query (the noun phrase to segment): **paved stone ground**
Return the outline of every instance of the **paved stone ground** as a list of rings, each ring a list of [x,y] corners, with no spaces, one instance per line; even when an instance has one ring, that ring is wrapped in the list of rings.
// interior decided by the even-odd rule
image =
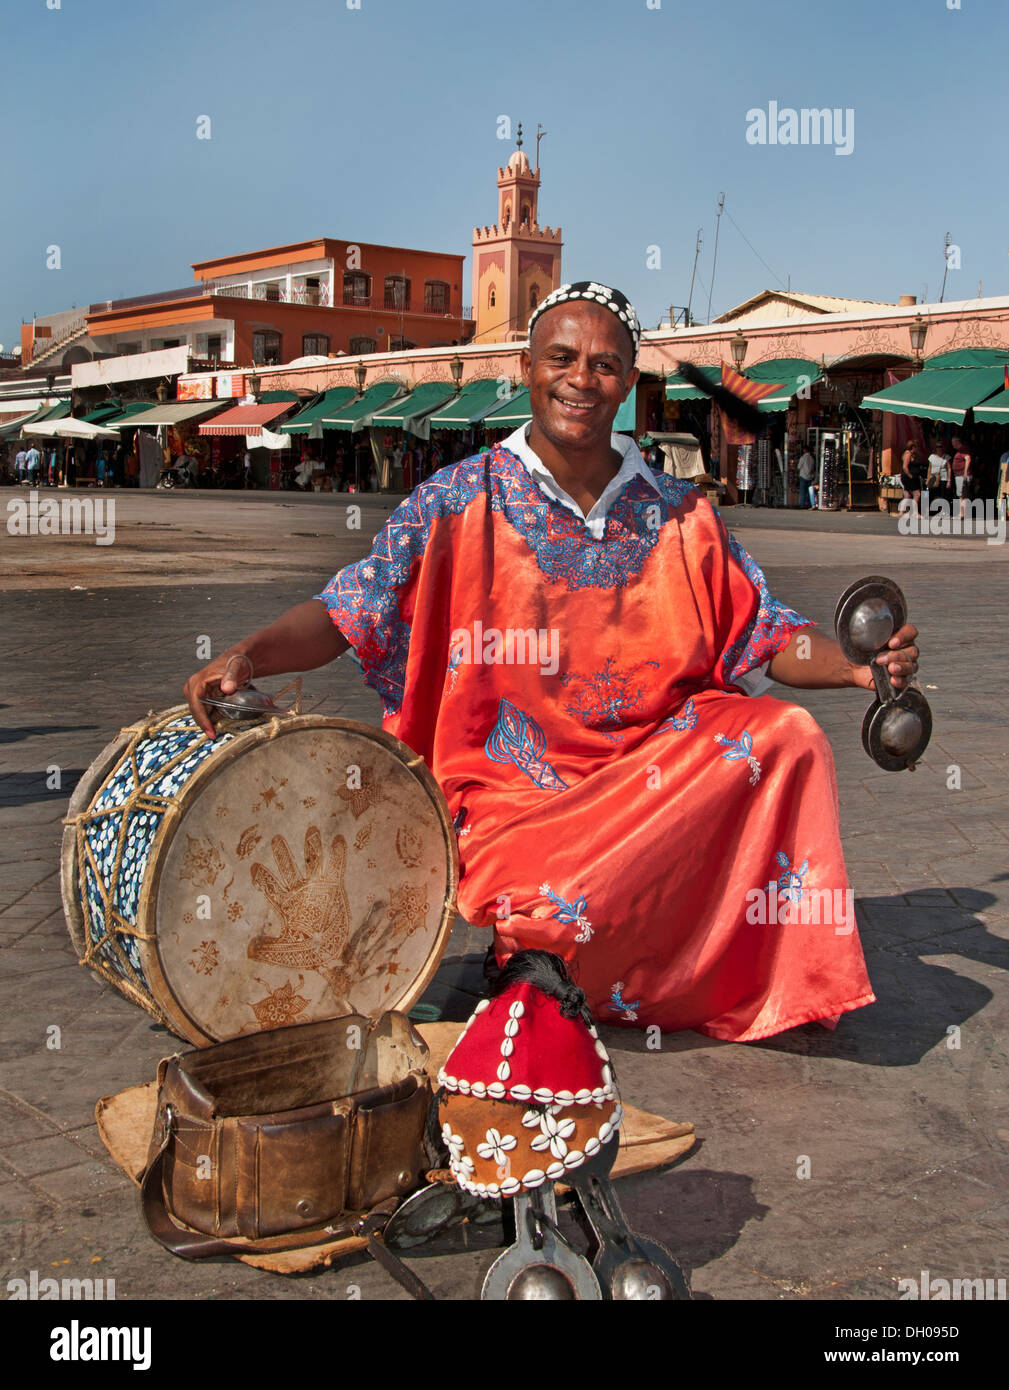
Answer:
[[[855,577],[880,570],[903,584],[926,645],[921,676],[936,719],[932,745],[915,774],[879,772],[861,750],[859,727],[868,696],[860,692],[778,692],[812,709],[835,746],[847,856],[877,1004],[844,1018],[835,1033],[812,1024],[757,1045],[722,1044],[691,1033],[665,1036],[660,1052],[648,1052],[641,1034],[606,1030],[625,1096],[639,1105],[696,1124],[700,1143],[675,1168],[628,1180],[620,1188],[631,1222],[663,1239],[691,1270],[696,1297],[721,1299],[894,1299],[899,1278],[1009,1276],[1009,1100],[1006,1087],[1009,968],[1009,684],[1003,638],[1007,573],[1003,547],[900,539],[885,518],[869,517],[873,533],[807,517],[762,528],[760,514],[739,509],[734,520],[780,598],[829,627],[837,594]],[[77,965],[63,924],[58,877],[61,816],[80,772],[125,722],[176,702],[201,632],[223,646],[314,591],[335,567],[362,551],[390,500],[371,500],[362,532],[333,534],[332,515],[307,498],[303,510],[171,497],[142,500],[147,518],[181,532],[158,580],[142,532],[125,522],[121,539],[148,572],[132,585],[114,546],[98,557],[75,540],[80,568],[51,564],[55,543],[0,535],[0,650],[5,678],[0,696],[0,1276],[113,1276],[120,1298],[343,1299],[352,1283],[371,1299],[406,1296],[368,1262],[290,1280],[228,1262],[191,1266],[161,1251],[144,1232],[133,1187],[109,1161],[97,1136],[92,1112],[97,1098],[149,1078],[176,1041],[140,1010]],[[484,936],[459,922],[430,996],[451,1017],[465,1017],[478,984]],[[377,724],[378,702],[347,658],[305,679],[311,706]],[[447,1298],[474,1298],[492,1253],[472,1251],[417,1261],[417,1270]],[[60,766],[62,787],[47,790],[47,768]],[[52,1024],[62,1031],[58,1052],[45,1045]],[[212,537],[202,557],[195,527]],[[811,1177],[796,1176],[807,1155]]]

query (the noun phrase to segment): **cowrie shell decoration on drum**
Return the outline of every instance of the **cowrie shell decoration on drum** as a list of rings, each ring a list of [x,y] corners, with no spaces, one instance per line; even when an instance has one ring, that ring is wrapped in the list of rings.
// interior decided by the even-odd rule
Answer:
[[[447,803],[423,760],[395,737],[371,726],[325,716],[276,713],[249,726],[233,724],[212,743],[200,730],[184,705],[123,730],[86,771],[71,799],[63,847],[62,881],[65,917],[80,960],[184,1038],[198,1045],[279,1026],[357,1013],[406,1012],[422,994],[440,961],[456,910],[457,848]]]

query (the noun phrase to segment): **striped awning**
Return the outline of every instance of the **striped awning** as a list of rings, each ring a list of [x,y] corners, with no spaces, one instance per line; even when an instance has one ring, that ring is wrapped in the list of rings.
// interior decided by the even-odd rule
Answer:
[[[200,425],[198,431],[201,436],[256,436],[261,434],[263,427],[291,409],[291,402],[284,401],[268,404],[247,404],[239,405],[225,411],[214,419],[211,423]]]

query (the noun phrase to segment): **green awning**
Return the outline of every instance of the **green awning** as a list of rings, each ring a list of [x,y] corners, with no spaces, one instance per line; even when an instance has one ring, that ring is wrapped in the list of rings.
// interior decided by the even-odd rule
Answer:
[[[288,402],[299,403],[303,398],[297,391],[279,389],[261,392],[256,398],[259,404],[272,404],[282,402]]]
[[[979,367],[1009,364],[1009,351],[1002,349],[980,348],[969,348],[940,353],[925,359],[924,369],[962,367]]]
[[[613,432],[634,432],[636,428],[636,418],[637,414],[636,403],[637,386],[631,389],[626,399],[620,405],[611,427]]]
[[[705,393],[679,375],[674,373],[667,379],[665,392],[667,400],[683,400],[706,399]],[[721,365],[702,365],[698,368],[713,385],[721,384]]]
[[[38,422],[49,422],[69,418],[71,413],[71,404],[67,401],[63,401],[54,406],[49,408],[38,417]]]
[[[758,401],[758,411],[765,413],[784,411],[788,409],[793,398],[800,392],[808,392],[809,388],[821,379],[820,367],[810,359],[782,358],[756,363],[744,372],[745,377],[757,384],[776,384],[780,389]]]
[[[86,423],[103,425],[110,419],[123,413],[123,405],[118,401],[106,403],[96,407],[80,417]]]
[[[390,428],[409,429],[411,424],[445,403],[455,392],[453,384],[440,381],[422,383],[414,388],[408,395],[398,398],[372,415],[371,424],[372,428]]]
[[[862,408],[886,411],[891,413],[962,424],[968,411],[1002,390],[1004,385],[1004,365],[987,366],[929,367],[918,374],[864,398],[861,403]]]
[[[1009,390],[1004,389],[981,404],[974,409],[974,422],[1000,424],[1009,424]]]
[[[457,394],[429,417],[427,422],[431,429],[464,429],[479,422],[507,401],[499,393],[506,388],[496,379],[480,379],[466,382]]]
[[[342,386],[329,389],[319,399],[304,409],[283,427],[286,433],[305,434],[311,430],[312,426],[318,424],[323,428],[321,423],[325,417],[336,413],[357,395],[355,388],[347,386]]]
[[[34,411],[0,425],[0,440],[17,434],[24,425],[35,423],[45,415],[48,408],[40,407]]]
[[[146,427],[175,426],[185,421],[205,417],[221,409],[226,403],[220,400],[207,401],[174,401],[153,405],[149,402],[131,402],[124,407],[120,413],[102,422],[94,421],[115,429]]]
[[[522,387],[515,392],[510,400],[485,415],[482,422],[486,428],[516,428],[532,419],[529,401],[529,391],[527,387]]]
[[[367,389],[361,397],[348,403],[322,418],[323,427],[346,431],[364,428],[372,414],[403,392],[402,386],[396,382],[387,381],[377,383]]]

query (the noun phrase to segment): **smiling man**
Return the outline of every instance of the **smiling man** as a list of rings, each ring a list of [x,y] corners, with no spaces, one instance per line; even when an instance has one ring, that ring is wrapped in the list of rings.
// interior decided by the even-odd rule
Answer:
[[[694,1030],[746,1042],[813,1020],[828,1021],[873,999],[853,921],[789,908],[848,901],[832,756],[823,732],[803,709],[762,694],[771,681],[801,687],[874,687],[868,667],[851,667],[836,645],[771,596],[763,575],[696,487],[649,470],[631,439],[611,433],[616,411],[635,383],[640,330],[634,310],[619,291],[586,281],[560,287],[533,314],[521,369],[530,389],[532,421],[489,451],[441,470],[415,490],[387,521],[366,558],[340,571],[320,594],[237,645],[189,680],[185,689],[196,718],[212,733],[200,696],[256,676],[316,668],[351,646],[383,705],[383,726],[422,755],[442,787],[454,817],[461,859],[460,910],[472,924],[491,929],[499,962],[522,947],[542,947],[563,956],[601,1022]],[[893,639],[886,663],[898,689],[916,669],[915,629],[907,626]],[[555,638],[553,662],[540,661],[543,632]]]

